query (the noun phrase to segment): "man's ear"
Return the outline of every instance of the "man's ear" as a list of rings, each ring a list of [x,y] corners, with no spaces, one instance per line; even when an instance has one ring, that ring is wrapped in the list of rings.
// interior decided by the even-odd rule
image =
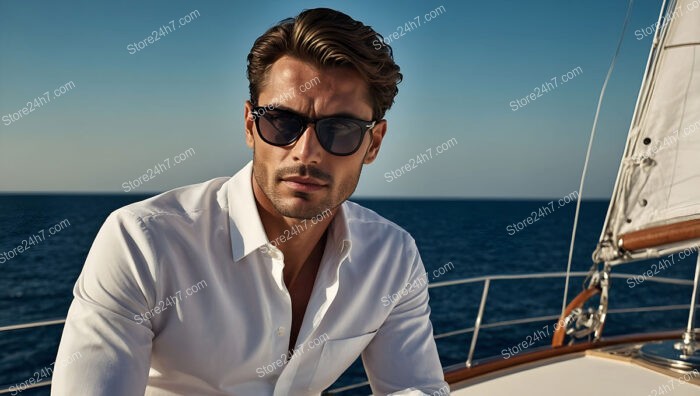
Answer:
[[[247,146],[252,149],[254,148],[255,117],[258,115],[253,111],[253,106],[250,101],[246,101],[245,104],[244,114],[245,120],[244,119],[246,142]]]
[[[387,130],[387,121],[384,119],[378,121],[374,127],[368,132],[372,134],[372,139],[368,150],[363,161],[364,164],[371,164],[376,158],[379,152],[380,147]]]

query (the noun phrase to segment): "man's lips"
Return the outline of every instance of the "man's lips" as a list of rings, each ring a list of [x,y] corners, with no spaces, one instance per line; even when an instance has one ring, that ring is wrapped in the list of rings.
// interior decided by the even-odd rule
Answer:
[[[287,186],[295,190],[305,191],[307,192],[320,190],[328,185],[316,179],[305,177],[291,176],[293,177],[288,177],[282,178],[282,182]]]

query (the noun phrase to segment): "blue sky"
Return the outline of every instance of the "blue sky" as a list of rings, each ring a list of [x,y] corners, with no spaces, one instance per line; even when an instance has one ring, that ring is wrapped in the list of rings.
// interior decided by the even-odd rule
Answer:
[[[422,24],[391,43],[404,76],[394,107],[387,114],[389,129],[376,163],[365,167],[355,197],[547,198],[564,196],[577,189],[598,95],[621,30],[628,2],[607,0],[579,2],[543,1],[468,2],[464,1],[325,1],[191,2],[190,1],[102,2],[0,1],[0,173],[0,192],[124,192],[123,183],[139,178],[148,169],[170,160],[170,168],[139,186],[134,192],[161,191],[218,177],[232,175],[253,157],[243,140],[243,105],[248,92],[244,60],[255,38],[278,21],[304,9],[322,6],[339,9],[387,36],[418,16]],[[584,197],[606,198],[610,196],[652,38],[641,38],[636,32],[655,23],[661,1],[637,1],[604,105]],[[196,10],[199,16],[132,55],[127,45],[146,39],[151,32]],[[431,147],[434,157],[390,182],[384,174],[403,166]],[[510,101],[525,97],[553,78],[559,86],[514,112]],[[16,120],[1,117],[17,112],[48,90],[51,100]],[[442,6],[444,11],[427,23],[423,15]],[[453,138],[451,148],[438,156],[434,149]],[[73,85],[63,95],[54,96],[53,91],[72,81]],[[560,76],[577,69],[575,77],[564,84]],[[173,159],[190,148],[194,149],[178,165]]]

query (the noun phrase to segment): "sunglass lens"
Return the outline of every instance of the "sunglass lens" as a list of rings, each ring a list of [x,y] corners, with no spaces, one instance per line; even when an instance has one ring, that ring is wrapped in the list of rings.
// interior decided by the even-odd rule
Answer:
[[[317,124],[318,131],[317,135],[320,143],[327,151],[339,155],[346,155],[352,153],[359,147],[363,133],[362,127],[351,120],[339,119],[326,119]]]
[[[259,118],[258,125],[260,132],[269,143],[276,145],[286,145],[291,143],[298,137],[304,126],[302,120],[295,116],[277,112],[269,111]]]

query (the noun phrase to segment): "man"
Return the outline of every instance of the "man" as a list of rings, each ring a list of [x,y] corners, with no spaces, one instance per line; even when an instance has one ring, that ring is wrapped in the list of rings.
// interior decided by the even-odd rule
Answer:
[[[253,160],[231,178],[219,178],[201,184],[180,188],[120,209],[110,215],[97,236],[77,282],[59,350],[52,387],[52,395],[317,395],[334,382],[361,354],[374,394],[447,394],[429,320],[427,283],[414,287],[425,271],[414,241],[406,231],[369,210],[347,200],[356,188],[363,165],[374,162],[388,126],[383,117],[393,102],[401,75],[388,46],[375,49],[372,43],[379,37],[372,29],[337,11],[313,8],[270,29],[256,41],[247,59],[251,100],[245,104],[245,141],[253,150]],[[401,297],[386,305],[381,298],[398,293]]]

